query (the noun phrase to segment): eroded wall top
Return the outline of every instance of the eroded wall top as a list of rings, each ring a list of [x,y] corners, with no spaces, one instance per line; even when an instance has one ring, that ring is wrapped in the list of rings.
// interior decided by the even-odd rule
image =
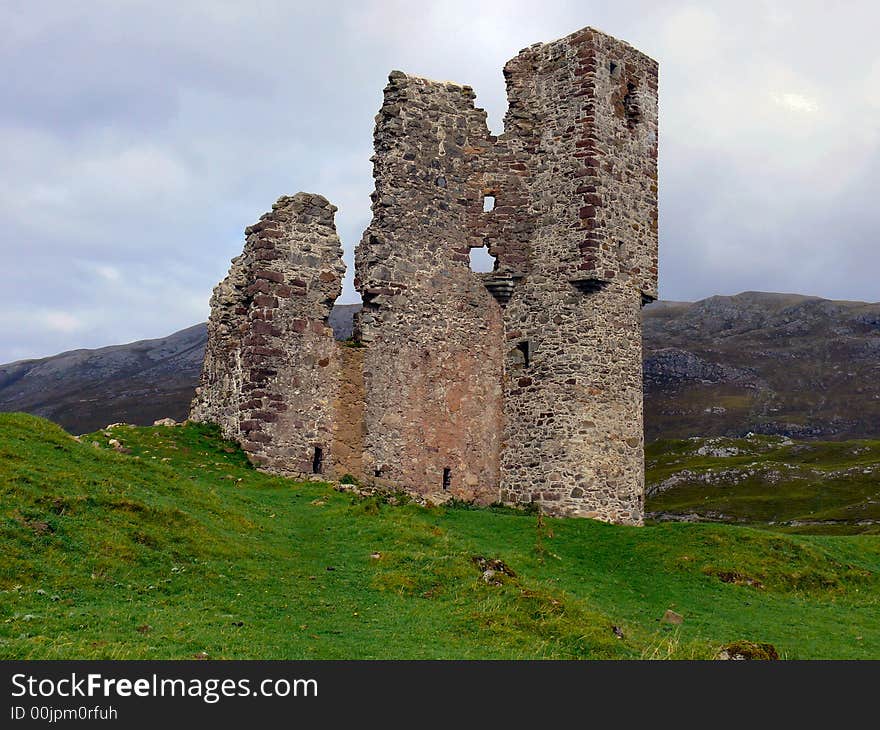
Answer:
[[[505,65],[509,104],[504,133],[498,141],[503,148],[520,153],[517,158],[528,167],[529,215],[535,232],[530,246],[531,268],[574,280],[623,281],[641,291],[648,299],[657,297],[657,63],[628,44],[587,27],[555,42],[532,45]]]

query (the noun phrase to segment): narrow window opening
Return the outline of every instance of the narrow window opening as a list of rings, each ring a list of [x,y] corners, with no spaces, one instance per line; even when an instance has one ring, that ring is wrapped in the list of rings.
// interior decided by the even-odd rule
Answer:
[[[636,97],[637,85],[631,82],[627,82],[627,92],[623,99],[623,105],[628,125],[632,127],[640,121],[641,115]]]
[[[485,195],[483,198],[483,212],[490,212],[495,209],[496,200],[495,195]]]
[[[319,474],[323,473],[323,468],[324,456],[322,447],[314,447],[314,452],[312,464],[312,473]]]
[[[617,70],[618,66],[614,61],[610,61],[608,65],[609,71],[609,73],[613,76]]]
[[[524,368],[528,369],[530,366],[530,344],[528,341],[524,341],[517,344],[517,350],[521,353],[521,357]]]
[[[375,477],[379,478],[382,477],[382,467],[375,469],[374,473]]]
[[[492,256],[489,252],[488,246],[484,246],[480,248],[472,248],[469,253],[469,263],[471,271],[478,273],[489,273],[494,271],[496,266],[496,257]]]
[[[449,491],[451,484],[451,468],[444,468],[443,473],[443,479],[442,486],[444,491]]]

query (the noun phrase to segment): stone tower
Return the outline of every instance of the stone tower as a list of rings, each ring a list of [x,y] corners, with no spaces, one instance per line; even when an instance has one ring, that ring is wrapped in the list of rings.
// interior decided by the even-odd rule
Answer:
[[[626,44],[588,28],[554,43],[531,46],[505,66],[510,106],[498,145],[503,155],[496,167],[503,169],[503,159],[513,156],[527,168],[515,196],[526,197],[530,231],[525,268],[518,263],[505,268],[504,230],[497,233],[499,271],[516,282],[504,310],[506,352],[504,388],[505,441],[501,462],[503,500],[513,502],[536,501],[552,512],[589,516],[616,522],[641,523],[643,512],[644,470],[640,307],[657,296],[657,64]],[[495,199],[504,207],[503,187]]]
[[[509,105],[502,136],[491,136],[470,87],[391,72],[375,128],[373,219],[356,251],[355,283],[365,302],[356,323],[357,348],[333,345],[326,327],[330,295],[339,288],[340,263],[330,205],[316,196],[303,196],[331,214],[285,218],[285,256],[296,264],[272,268],[277,280],[235,264],[228,280],[246,301],[218,287],[213,302],[209,351],[193,416],[219,422],[265,467],[288,473],[352,474],[365,482],[486,502],[537,503],[545,512],[640,525],[643,513],[642,369],[640,307],[657,296],[657,63],[625,44],[588,27],[555,42],[530,46],[505,66]],[[259,290],[260,306],[246,294],[256,287],[291,286],[294,279],[305,286],[298,300]],[[476,275],[469,266],[469,253],[483,247],[495,260],[494,271]],[[255,354],[268,359],[250,367]]]

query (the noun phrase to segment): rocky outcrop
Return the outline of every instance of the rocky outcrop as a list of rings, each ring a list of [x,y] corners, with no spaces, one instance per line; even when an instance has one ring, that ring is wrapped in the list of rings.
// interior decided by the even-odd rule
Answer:
[[[646,353],[644,360],[644,378],[646,387],[668,388],[685,383],[699,383],[703,384],[718,383],[751,383],[756,388],[761,380],[754,372],[738,369],[722,363],[713,362],[681,348],[662,348]]]

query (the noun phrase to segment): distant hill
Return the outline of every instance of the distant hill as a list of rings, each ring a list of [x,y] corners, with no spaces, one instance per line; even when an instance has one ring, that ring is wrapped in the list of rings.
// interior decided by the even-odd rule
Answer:
[[[698,436],[741,436],[750,432],[825,439],[876,438],[880,435],[880,304],[833,301],[798,295],[749,292],[733,296],[718,296],[692,303],[658,301],[644,310],[646,435],[649,440]],[[147,425],[159,417],[185,418],[201,366],[206,336],[203,323],[164,338],[92,350],[78,350],[51,357],[0,365],[0,411],[24,411],[48,418],[79,434],[117,421]],[[336,306],[330,319],[339,340],[351,336],[351,317],[360,305]]]
[[[206,340],[206,326],[199,324],[161,339],[143,341],[91,350],[80,349],[37,360],[26,360],[0,366],[0,410],[25,412],[51,419],[73,433],[83,433],[114,422],[146,424],[167,416],[180,420],[185,415],[201,370]]]
[[[644,310],[645,352],[646,435],[649,440],[698,436],[740,436],[751,432],[805,438],[880,438],[880,304],[834,301],[797,295],[748,292],[730,297],[715,296],[695,303],[659,302]]]

